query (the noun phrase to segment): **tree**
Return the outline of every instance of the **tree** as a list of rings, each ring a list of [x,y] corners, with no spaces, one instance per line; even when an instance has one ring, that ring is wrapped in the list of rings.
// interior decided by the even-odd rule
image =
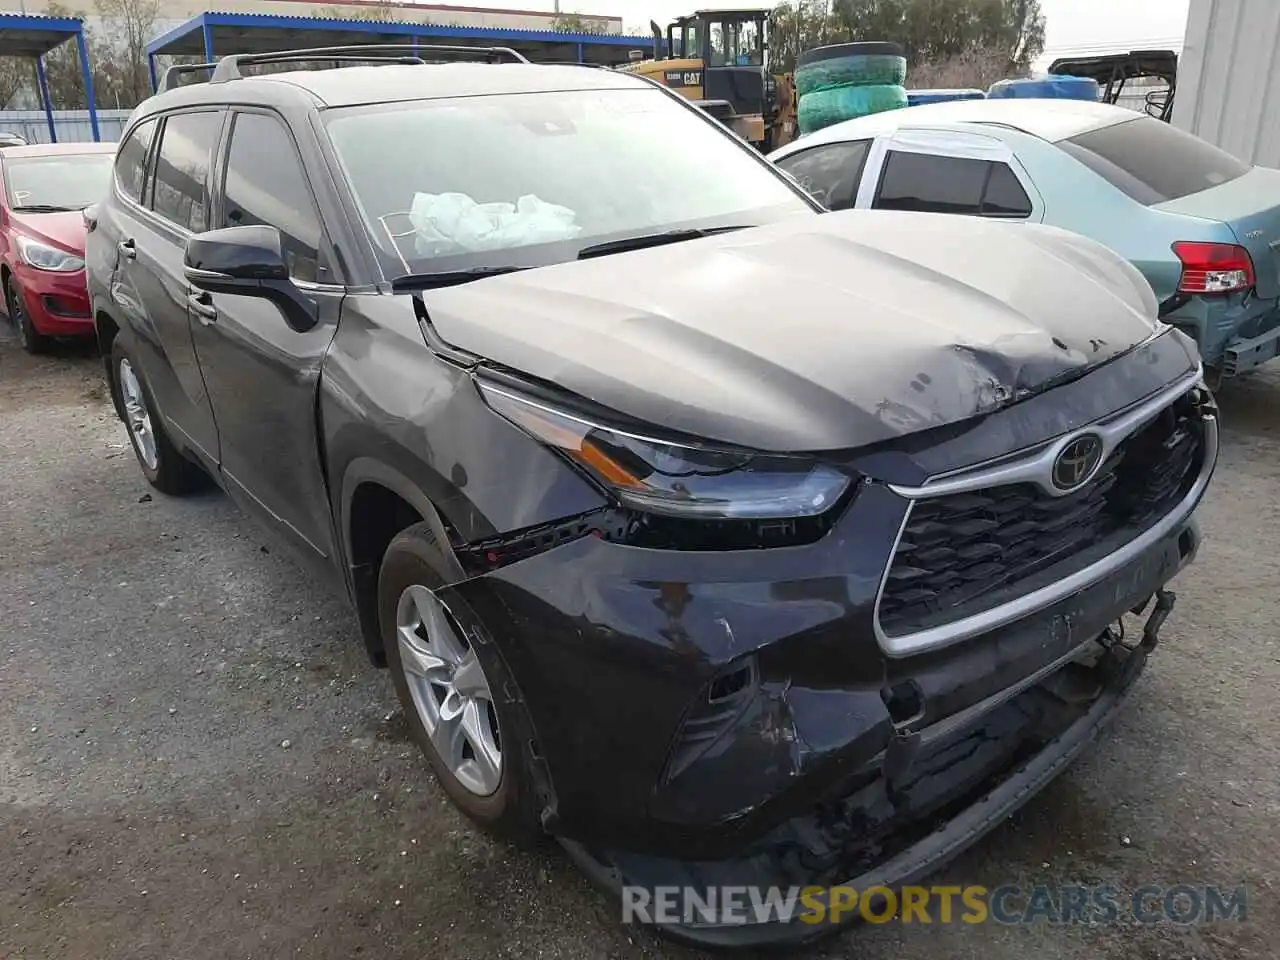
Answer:
[[[8,108],[10,104],[20,92],[27,88],[32,70],[29,61],[25,58],[6,57],[0,59],[0,109]]]
[[[391,22],[400,20],[402,12],[389,0],[378,0],[378,2],[363,4],[354,12],[344,14],[342,19],[363,20],[381,22]],[[334,16],[331,12],[313,11],[312,15],[327,18]]]
[[[583,34],[601,34],[605,32],[600,21],[586,17],[578,13],[570,13],[568,14],[557,14],[552,20],[552,29],[556,31]]]
[[[1007,53],[1003,49],[987,47],[975,47],[952,57],[929,61],[913,66],[910,72],[912,86],[918,89],[987,89],[994,83],[1010,76]]]
[[[44,55],[43,61],[50,102],[53,109],[85,109],[88,104],[77,47],[73,42],[65,42]],[[96,43],[96,38],[86,31],[85,42],[88,50],[95,88],[99,94],[99,106],[103,103],[102,95],[106,72],[110,70],[110,55]],[[51,2],[46,9],[47,16],[83,19],[83,14],[56,2]],[[34,77],[34,67],[29,67],[29,76]]]
[[[95,36],[98,43],[97,56],[109,49],[110,91],[99,91],[100,105],[118,102],[127,107],[135,106],[150,94],[150,83],[147,65],[146,47],[153,34],[160,8],[159,0],[94,0],[102,26]]]
[[[1044,20],[1038,0],[826,0],[790,0],[774,10],[771,50],[777,70],[791,69],[799,53],[814,46],[850,41],[893,41],[903,46],[910,70],[925,64],[938,64],[980,49],[1005,62],[1000,73],[1005,76],[1025,73],[1044,47]]]
[[[810,48],[851,39],[850,33],[832,9],[828,0],[797,0],[779,4],[772,12],[770,20],[769,45],[771,67],[776,73],[792,72],[800,53]]]
[[[96,29],[85,28],[85,40],[96,98],[96,107],[132,109],[151,92],[146,60],[146,44],[154,30],[159,0],[99,0],[100,26]],[[51,51],[43,58],[50,100],[54,109],[85,109],[88,105],[82,70],[76,45],[68,41]],[[83,13],[53,1],[47,8],[48,15],[84,19]],[[28,67],[28,74],[34,82],[34,70]],[[35,89],[33,81],[27,89]]]

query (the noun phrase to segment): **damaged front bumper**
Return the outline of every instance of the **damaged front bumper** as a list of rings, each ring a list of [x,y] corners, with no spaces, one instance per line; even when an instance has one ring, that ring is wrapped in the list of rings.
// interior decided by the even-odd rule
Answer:
[[[821,888],[806,900],[806,909],[788,916],[703,916],[691,911],[678,922],[653,923],[664,936],[701,946],[737,947],[799,944],[824,937],[856,921],[857,912],[826,911],[831,888],[846,887],[862,892],[877,886],[897,890],[939,869],[1031,799],[1104,729],[1128,696],[1160,639],[1160,630],[1176,599],[1163,585],[1196,555],[1199,531],[1191,522],[1133,567],[1127,589],[1109,583],[1047,614],[1026,629],[1050,630],[1065,619],[1077,618],[1082,628],[1119,613],[1122,603],[1147,616],[1139,638],[1127,643],[1120,623],[1108,626],[1043,667],[965,709],[928,725],[912,719],[896,724],[885,749],[843,777],[838,788],[810,794],[806,808],[730,857],[702,860],[659,856],[560,838],[572,859],[596,882],[621,896],[624,887],[645,892],[646,902],[655,902],[662,890],[706,891],[740,886],[762,892]]]
[[[928,534],[890,482],[866,482],[831,529],[809,542],[763,550],[662,549],[626,542],[583,519],[570,538],[449,587],[442,596],[467,630],[492,636],[520,687],[502,691],[528,716],[529,747],[545,826],[594,877],[614,887],[796,887],[907,882],[940,865],[1032,796],[1094,735],[1126,695],[1154,645],[1171,600],[1165,586],[1196,554],[1200,537],[1192,515],[1217,462],[1216,410],[1208,393],[1181,380],[1166,390],[1170,407],[1139,424],[1095,492],[1048,502],[1006,491],[992,501],[996,511],[1035,509],[1059,545],[1065,524],[1093,524],[1105,494],[1159,510],[1124,508],[1134,526],[1104,528],[1080,551],[1039,560],[1027,583],[1059,583],[1011,617],[993,616],[960,642],[919,647],[895,656],[881,636],[886,558],[900,553],[903,531]],[[705,944],[788,942],[821,936],[830,923],[689,924],[664,932]],[[1123,645],[1117,625],[1129,611],[1149,612],[1142,643]],[[965,452],[1006,431],[1010,421],[993,418],[963,436]],[[957,494],[946,509],[989,501],[978,491]],[[1036,422],[1036,399],[1009,414],[1023,424]],[[910,468],[946,451],[936,445],[901,461]],[[958,549],[970,524],[962,518],[947,543]]]
[[[1093,644],[1099,657],[1090,672],[1068,677],[1063,674],[1075,664],[1065,666],[991,710],[1017,714],[1031,707],[1018,700],[1045,697],[1060,699],[1096,690],[1092,697],[1061,713],[1061,728],[1037,750],[998,775],[974,780],[951,801],[951,808],[914,832],[917,838],[854,874],[833,876],[826,870],[806,879],[787,869],[786,861],[798,857],[797,849],[781,843],[771,850],[761,846],[735,863],[688,863],[594,850],[573,840],[561,840],[572,859],[594,881],[622,897],[624,887],[641,888],[652,902],[660,889],[681,888],[697,892],[707,903],[706,891],[726,886],[797,890],[811,884],[822,888],[807,895],[804,910],[787,916],[699,916],[695,909],[676,923],[656,924],[657,933],[701,947],[747,947],[798,945],[825,937],[857,921],[858,913],[850,910],[832,922],[831,887],[851,888],[860,894],[880,887],[895,890],[919,882],[986,835],[1043,789],[1086,747],[1102,733],[1128,697],[1149,656],[1159,642],[1159,628],[1173,604],[1173,593],[1160,591],[1139,645],[1125,646],[1108,633]],[[894,794],[893,782],[909,789],[915,765],[928,766],[927,758],[914,756],[905,738],[881,758],[885,795]],[[963,746],[986,733],[981,717],[971,717],[967,729],[950,729],[943,738]],[[830,832],[797,823],[797,833],[808,837],[808,851],[820,855],[830,849]],[[987,727],[1009,726],[1011,719],[989,717]],[[942,795],[931,798],[931,803],[943,803]]]

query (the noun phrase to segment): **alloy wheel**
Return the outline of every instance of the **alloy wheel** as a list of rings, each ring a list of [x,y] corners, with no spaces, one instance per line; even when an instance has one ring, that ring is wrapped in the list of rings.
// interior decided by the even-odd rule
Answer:
[[[416,712],[440,760],[462,787],[479,796],[491,796],[501,784],[503,756],[501,736],[489,681],[473,647],[467,641],[436,594],[425,586],[413,585],[402,592],[397,609],[397,641],[400,658]]]
[[[157,440],[143,390],[128,358],[121,358],[118,368],[121,397],[126,415],[126,420],[139,457],[148,470],[155,471],[158,467],[158,455]]]

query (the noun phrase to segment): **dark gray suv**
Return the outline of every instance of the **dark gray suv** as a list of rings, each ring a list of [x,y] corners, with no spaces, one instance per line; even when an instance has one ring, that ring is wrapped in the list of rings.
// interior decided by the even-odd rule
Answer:
[[[480,825],[523,837],[552,834],[601,882],[637,888],[907,883],[970,844],[1048,782],[1115,712],[1156,645],[1174,596],[1164,588],[1197,552],[1194,512],[1217,462],[1217,419],[1192,342],[1157,320],[1152,291],[1133,267],[1093,242],[1052,228],[908,213],[824,213],[787,178],[701,111],[647,80],[607,70],[528,64],[498,49],[472,52],[488,62],[421,63],[424,49],[311,52],[319,59],[370,63],[244,77],[251,64],[297,62],[302,54],[223,60],[206,83],[173,83],[135,111],[120,142],[112,193],[94,211],[87,247],[90,295],[113,397],[147,480],[169,494],[213,480],[354,604],[373,663],[389,667],[410,725],[447,794]],[[804,940],[831,928],[768,912],[741,922],[725,915],[683,917],[666,931],[704,944]],[[1126,639],[1123,617],[1146,617]]]

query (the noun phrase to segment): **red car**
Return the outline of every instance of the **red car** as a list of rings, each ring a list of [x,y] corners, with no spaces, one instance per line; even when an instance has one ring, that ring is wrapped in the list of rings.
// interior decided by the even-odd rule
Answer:
[[[0,271],[7,314],[26,350],[35,354],[46,348],[51,337],[94,335],[94,328],[86,287],[84,264],[85,225],[82,210],[104,197],[110,185],[115,143],[66,143],[11,147],[0,151]]]

